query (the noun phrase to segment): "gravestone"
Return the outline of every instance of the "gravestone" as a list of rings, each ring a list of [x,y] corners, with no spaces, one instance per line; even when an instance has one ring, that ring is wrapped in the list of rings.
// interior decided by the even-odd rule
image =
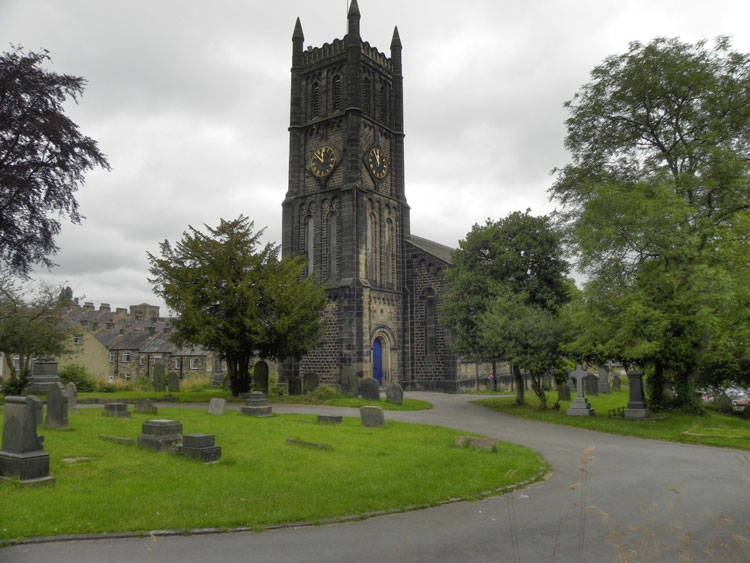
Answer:
[[[318,415],[317,420],[318,424],[341,424],[344,418],[340,415]]]
[[[264,361],[260,360],[253,367],[253,390],[266,394],[269,392],[269,371],[268,364]]]
[[[400,405],[403,404],[403,390],[399,383],[392,383],[387,386],[386,391],[386,398],[387,402]]]
[[[242,414],[258,417],[266,417],[272,415],[272,408],[264,394],[260,392],[252,392],[245,401],[245,405],[241,409]]]
[[[362,383],[360,387],[360,393],[363,398],[368,400],[380,401],[380,390],[378,382],[373,378],[368,377],[368,378],[363,379]]]
[[[319,377],[317,373],[311,372],[306,372],[303,377],[303,387],[304,393],[311,393],[315,391],[319,385]]]
[[[226,399],[220,398],[212,398],[209,403],[208,414],[223,415],[225,410],[226,403]]]
[[[717,409],[720,414],[732,414],[732,407],[731,400],[726,393],[722,392],[717,401]]]
[[[62,384],[58,382],[50,388],[47,394],[47,412],[45,421],[45,425],[50,428],[68,429],[68,412],[67,399]]]
[[[621,390],[621,380],[619,375],[615,374],[612,377],[612,391],[615,392],[620,392]]]
[[[123,402],[112,402],[110,403],[105,403],[103,413],[102,411],[102,416],[117,418],[131,418],[131,413],[127,409],[127,404]]]
[[[77,390],[75,384],[72,382],[68,382],[65,387],[65,393],[67,397],[68,410],[68,414],[73,414],[77,413]]]
[[[49,474],[50,456],[42,447],[43,437],[37,435],[36,428],[37,424],[36,399],[31,397],[5,396],[4,419],[2,439],[2,450],[0,450],[0,478],[5,479],[18,478],[22,484],[54,484],[55,478]]]
[[[37,426],[44,424],[44,402],[37,397],[33,395],[27,396],[33,401],[34,408],[36,415],[36,422]]]
[[[291,376],[288,380],[288,391],[290,396],[297,396],[302,394],[302,378],[295,376]]]
[[[599,367],[599,372],[598,389],[599,393],[603,394],[607,394],[611,392],[609,384],[609,369],[605,366],[601,366],[603,367]]]
[[[576,379],[576,396],[571,403],[569,409],[565,412],[571,416],[589,416],[594,415],[594,410],[584,395],[584,378],[588,375],[579,364],[575,371],[569,373],[569,379]]]
[[[153,386],[155,391],[162,392],[166,391],[166,387],[165,366],[162,361],[156,361],[153,367]]]
[[[632,370],[627,372],[629,384],[629,401],[624,413],[625,419],[643,419],[648,418],[650,413],[645,401],[645,395],[643,387],[643,372],[638,370]]]
[[[599,390],[598,376],[593,374],[587,374],[584,378],[584,388],[585,394],[589,395],[598,396]]]
[[[352,366],[344,366],[341,371],[341,389],[343,394],[352,397],[357,397],[359,393],[359,384],[358,377],[355,370]]]
[[[182,438],[182,424],[177,421],[162,419],[148,420],[142,424],[142,434],[138,437],[137,442],[138,447],[150,449],[158,451],[175,451]]]
[[[218,356],[213,359],[212,376],[212,386],[216,388],[222,387],[223,382],[224,378],[224,374],[222,368],[221,360]]]
[[[167,383],[169,392],[180,392],[180,380],[178,374],[174,372],[169,372],[167,375]]]
[[[56,384],[61,382],[57,372],[58,365],[54,358],[47,357],[43,357],[35,360],[33,365],[32,374],[24,391],[31,394],[46,395]]]
[[[561,383],[558,387],[558,401],[571,401],[571,386],[567,383]]]
[[[152,400],[147,398],[140,398],[135,400],[135,413],[155,414],[158,412],[158,408],[154,405]]]
[[[371,406],[364,406],[359,409],[363,426],[371,428],[383,426],[385,423],[383,407]]]
[[[182,436],[182,445],[177,448],[177,454],[199,460],[203,463],[217,463],[221,455],[221,447],[215,445],[215,435],[203,434],[186,434]]]

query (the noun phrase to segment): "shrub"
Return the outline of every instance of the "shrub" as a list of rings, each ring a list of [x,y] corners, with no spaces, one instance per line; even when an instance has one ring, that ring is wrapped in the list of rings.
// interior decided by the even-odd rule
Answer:
[[[342,396],[336,389],[328,385],[319,385],[310,395],[315,398],[322,401],[336,399]]]
[[[63,384],[70,382],[74,383],[78,392],[85,392],[96,391],[98,384],[98,380],[93,374],[89,373],[86,367],[75,363],[66,365],[59,370],[58,374]]]

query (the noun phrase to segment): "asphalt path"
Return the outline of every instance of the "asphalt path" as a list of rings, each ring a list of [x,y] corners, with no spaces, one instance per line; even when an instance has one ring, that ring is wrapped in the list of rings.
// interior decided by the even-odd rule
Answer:
[[[471,396],[411,392],[408,397],[430,401],[435,408],[425,411],[386,411],[386,419],[457,428],[506,441],[522,444],[540,453],[551,467],[545,480],[514,492],[477,501],[457,502],[430,509],[380,516],[358,521],[321,526],[300,526],[266,531],[64,541],[18,545],[0,550],[0,563],[52,561],[56,563],[154,561],[184,563],[209,561],[234,562],[547,562],[750,561],[750,456],[744,451],[679,444],[612,435],[524,420],[469,404]],[[274,405],[274,412],[297,412],[359,416],[356,409],[283,405]]]

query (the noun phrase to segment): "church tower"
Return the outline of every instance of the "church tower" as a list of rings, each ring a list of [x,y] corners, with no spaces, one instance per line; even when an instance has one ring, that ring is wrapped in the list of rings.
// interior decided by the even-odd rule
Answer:
[[[406,201],[404,183],[403,87],[400,38],[395,28],[388,57],[360,37],[360,13],[357,1],[352,0],[347,17],[349,27],[345,37],[317,47],[305,47],[301,22],[297,19],[292,38],[289,174],[288,189],[282,207],[282,255],[304,255],[308,262],[307,275],[315,276],[325,285],[328,297],[324,341],[317,350],[298,360],[289,360],[283,364],[282,377],[289,380],[308,372],[317,373],[322,383],[339,383],[342,366],[352,365],[360,377],[374,377],[381,385],[404,380],[409,362],[408,305],[405,265],[405,242],[409,236],[409,208]]]

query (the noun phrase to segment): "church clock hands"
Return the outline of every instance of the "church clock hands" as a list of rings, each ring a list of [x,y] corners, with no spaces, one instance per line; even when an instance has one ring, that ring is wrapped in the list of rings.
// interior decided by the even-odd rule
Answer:
[[[389,168],[389,163],[384,151],[380,147],[376,146],[370,149],[367,154],[367,165],[372,175],[377,179],[382,180],[388,174]]]
[[[313,152],[310,163],[310,170],[317,177],[322,178],[331,173],[335,166],[336,162],[336,155],[334,150],[328,146],[322,146]]]

